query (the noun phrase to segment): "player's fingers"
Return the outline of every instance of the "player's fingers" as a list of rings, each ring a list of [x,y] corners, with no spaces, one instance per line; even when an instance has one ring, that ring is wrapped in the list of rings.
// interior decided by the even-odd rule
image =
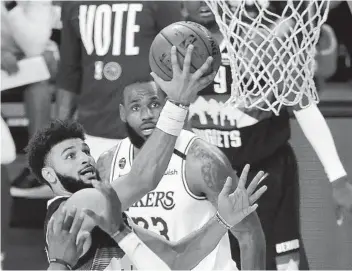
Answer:
[[[335,214],[337,225],[340,226],[342,225],[344,221],[343,208],[341,206],[337,205],[335,209]]]
[[[251,195],[256,189],[259,183],[262,179],[265,174],[263,171],[259,171],[257,174],[250,183],[247,189],[248,196],[249,195]]]
[[[220,193],[222,196],[226,196],[230,195],[233,190],[233,181],[231,177],[227,177],[226,181]]]
[[[80,236],[77,242],[77,248],[78,254],[82,254],[83,250],[83,247],[85,242],[89,236],[91,234],[88,232],[84,231]]]
[[[210,69],[212,61],[213,61],[213,57],[209,56],[205,62],[193,75],[193,79],[196,81],[198,80]]]
[[[54,233],[54,221],[55,223],[54,217],[51,217],[51,218],[48,223],[47,226],[47,232],[48,236],[52,236]]]
[[[67,211],[65,207],[63,206],[59,211],[57,215],[56,216],[56,220],[54,229],[55,227],[56,229],[61,231],[63,228],[64,221],[66,217],[67,213]]]
[[[74,236],[78,234],[79,230],[80,230],[84,220],[84,213],[81,211],[76,217],[70,230],[70,231]]]
[[[194,46],[192,44],[188,46],[185,58],[184,57],[183,70],[183,74],[184,76],[189,75],[191,62],[191,59]]]
[[[264,193],[267,189],[267,186],[263,185],[265,186],[260,187],[254,194],[249,197],[249,201],[250,205],[253,205]]]
[[[174,76],[181,73],[181,70],[178,62],[177,55],[177,50],[176,46],[172,46],[171,51],[171,61],[172,65],[173,75]]]
[[[162,87],[165,82],[165,81],[158,76],[158,75],[153,72],[150,73],[150,74],[153,78],[155,82],[158,86],[164,90]]]
[[[70,209],[66,216],[66,217],[62,226],[62,230],[69,231],[70,231],[71,228],[75,217],[77,212],[77,208],[74,208]]]
[[[89,209],[83,209],[84,214],[91,218],[98,226],[102,224],[103,222],[103,217],[97,214],[93,211]]]
[[[239,179],[238,187],[241,188],[245,188],[245,186],[247,179],[250,168],[250,165],[248,164],[246,164],[242,171],[241,175]]]
[[[204,89],[206,87],[212,82],[213,82],[217,73],[216,71],[212,72],[211,74],[201,78],[199,80],[200,89]]]

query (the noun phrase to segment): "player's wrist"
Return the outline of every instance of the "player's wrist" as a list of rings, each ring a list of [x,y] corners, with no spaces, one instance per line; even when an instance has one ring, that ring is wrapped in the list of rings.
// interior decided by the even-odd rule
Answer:
[[[118,243],[122,241],[126,236],[132,232],[132,230],[124,223],[123,222],[117,230],[116,230],[110,235],[112,239],[114,239],[116,243]]]
[[[224,217],[220,215],[219,211],[218,210],[215,216],[218,223],[227,230],[229,230],[234,226],[229,223],[227,221]]]
[[[333,181],[330,181],[333,188],[336,189],[344,189],[346,186],[348,182],[348,180],[347,175],[344,176],[339,178]]]
[[[168,100],[167,100],[158,120],[156,127],[166,133],[178,137],[181,132],[184,126],[188,111],[188,108],[184,106],[178,105]]]
[[[168,98],[167,99],[167,100],[176,105],[186,110],[188,110],[190,105],[190,103],[188,102],[182,102],[182,101],[180,102],[176,100]]]

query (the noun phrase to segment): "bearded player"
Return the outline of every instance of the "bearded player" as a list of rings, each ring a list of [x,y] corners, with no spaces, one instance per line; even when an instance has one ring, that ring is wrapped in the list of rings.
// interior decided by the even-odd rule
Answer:
[[[176,140],[182,129],[187,113],[187,105],[198,91],[208,85],[215,78],[215,72],[207,76],[201,76],[211,68],[211,57],[194,73],[190,75],[190,62],[192,51],[192,45],[187,51],[182,71],[178,65],[175,46],[171,51],[171,57],[173,72],[173,79],[162,87],[170,99],[166,104],[154,131],[137,158],[130,173],[118,179],[111,183],[121,202],[121,209],[125,210],[157,185],[164,173],[171,156]],[[81,189],[91,186],[92,179],[98,178],[93,159],[87,146],[84,142],[83,132],[79,129],[68,130],[63,124],[57,130],[50,126],[48,130],[39,133],[31,141],[29,149],[29,164],[36,177],[51,187],[55,194],[60,196],[49,203],[49,208],[47,220],[58,215],[58,209],[64,201],[66,210],[78,209],[78,211],[84,208],[102,215],[106,212],[106,206],[103,199],[97,190]],[[111,236],[107,238],[92,232],[92,237],[85,242],[84,253],[78,266],[83,269],[103,269],[108,266],[114,269],[120,269],[121,252],[112,238],[118,236],[120,232],[114,233],[110,232]],[[132,243],[128,242],[129,248],[132,253],[132,260],[134,264],[139,260],[143,261],[143,256],[138,251],[143,244],[137,241]],[[82,230],[90,232],[94,229],[94,223],[88,220],[83,223]],[[143,262],[147,264],[150,258],[146,257]],[[195,253],[200,253],[200,249],[193,249]],[[249,204],[247,199],[244,203]],[[224,225],[231,225],[226,222]],[[149,269],[153,269],[148,265]]]
[[[237,108],[229,106],[223,107],[224,103],[230,98],[232,77],[228,56],[225,49],[224,41],[211,11],[203,1],[183,1],[183,14],[186,19],[204,25],[212,32],[213,36],[218,42],[222,51],[222,64],[213,83],[199,93],[199,98],[191,105],[190,112],[192,131],[209,142],[220,148],[230,161],[232,168],[240,172],[246,163],[250,163],[253,174],[259,170],[263,170],[269,174],[265,182],[269,189],[259,202],[258,214],[264,230],[267,244],[266,269],[298,269],[308,269],[308,263],[302,245],[299,218],[299,180],[296,157],[289,143],[290,135],[290,127],[288,110],[292,110],[305,135],[316,152],[322,163],[332,186],[332,192],[334,200],[337,205],[351,211],[352,203],[352,187],[337,153],[331,133],[320,111],[314,104],[305,109],[295,108],[284,108],[277,117],[273,113],[253,109]],[[278,14],[282,11],[281,1],[270,1],[269,10]],[[230,236],[233,256],[236,261],[240,259],[237,241]],[[253,16],[257,10],[249,5],[248,9]]]
[[[169,164],[160,183],[155,189],[140,200],[136,202],[128,209],[127,213],[135,223],[162,236],[166,239],[172,241],[177,241],[194,231],[202,227],[207,220],[215,214],[218,203],[217,199],[227,176],[232,176],[238,180],[227,158],[218,148],[204,141],[191,132],[183,130],[177,142]],[[154,131],[158,122],[161,111],[165,104],[166,97],[162,90],[152,81],[137,82],[128,86],[124,89],[124,100],[120,107],[120,114],[128,132],[129,136],[99,158],[97,166],[103,180],[113,180],[129,173],[146,141]],[[242,267],[248,270],[265,269],[265,241],[263,232],[257,215],[253,213],[246,218],[243,222],[230,229],[239,241],[241,248]],[[221,240],[215,249],[201,262],[197,265],[196,270],[236,270],[236,264],[232,261],[229,240],[227,233]],[[154,80],[163,88],[167,83],[153,74]],[[244,170],[249,170],[248,165]],[[233,182],[236,188],[237,183]]]

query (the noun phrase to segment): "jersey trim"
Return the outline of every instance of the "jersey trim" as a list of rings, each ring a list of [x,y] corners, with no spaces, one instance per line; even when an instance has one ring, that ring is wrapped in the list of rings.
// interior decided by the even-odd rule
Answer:
[[[129,145],[130,143],[129,150],[129,160],[130,168],[132,168],[132,164],[134,160],[134,147],[132,143],[132,141],[131,143],[129,139]]]
[[[118,145],[114,153],[114,156],[112,161],[110,165],[111,165],[110,172],[109,182],[111,183],[113,181],[113,177],[115,173],[115,166],[118,155],[118,153],[122,144],[122,140],[118,142]]]
[[[185,167],[186,163],[186,159],[183,159],[181,163],[181,167],[182,175],[181,173],[182,182],[184,186],[186,192],[193,198],[197,200],[206,200],[207,198],[203,196],[198,196],[191,192],[191,191],[188,186],[186,179],[186,169]],[[196,136],[194,136],[188,143],[185,149],[185,157],[187,154],[189,149],[193,143],[196,139],[200,139]]]
[[[176,149],[174,149],[173,153],[178,156],[182,159],[185,160],[186,159],[186,155],[178,150]]]

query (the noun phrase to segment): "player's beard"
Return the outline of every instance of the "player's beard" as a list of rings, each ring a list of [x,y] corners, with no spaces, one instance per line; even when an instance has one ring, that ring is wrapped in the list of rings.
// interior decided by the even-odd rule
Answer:
[[[138,148],[138,149],[142,148],[143,144],[145,143],[145,139],[138,134],[127,122],[125,124],[127,133],[130,140],[134,147]]]
[[[79,179],[77,179],[73,177],[62,175],[56,172],[56,174],[60,182],[66,191],[71,192],[69,193],[74,193],[80,190],[87,188],[94,188],[92,184],[88,184]],[[100,181],[100,177],[98,172],[96,172],[97,176],[96,180]]]

